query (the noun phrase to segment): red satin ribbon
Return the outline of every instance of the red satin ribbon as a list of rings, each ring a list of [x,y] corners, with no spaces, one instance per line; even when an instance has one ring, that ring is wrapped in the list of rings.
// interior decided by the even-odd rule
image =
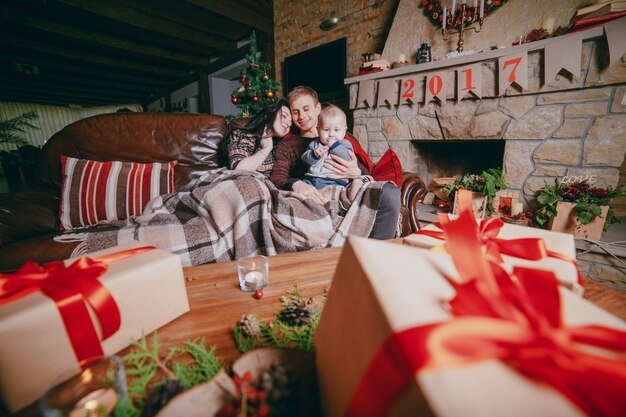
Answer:
[[[121,321],[120,312],[114,299],[98,278],[107,272],[109,264],[153,249],[155,247],[141,247],[113,253],[93,259],[82,257],[66,267],[62,261],[50,262],[42,266],[29,261],[13,274],[0,274],[0,305],[22,298],[35,291],[41,291],[54,301],[60,314],[78,361],[82,362],[89,358],[103,355],[103,351],[95,328],[84,300],[88,303],[95,313],[102,330],[102,340],[107,339],[119,329]]]
[[[449,246],[449,251],[461,279],[460,284],[452,283],[458,292],[450,304],[454,318],[449,321],[416,327],[391,335],[375,354],[357,386],[345,413],[347,417],[373,417],[384,416],[405,387],[415,378],[416,373],[477,362],[486,359],[499,359],[526,376],[551,385],[589,416],[624,416],[626,401],[623,390],[626,385],[626,361],[594,355],[578,348],[583,344],[626,355],[626,332],[599,326],[566,327],[562,321],[560,299],[557,280],[553,272],[515,267],[512,277],[497,264],[488,262],[475,234],[469,232],[476,223],[471,213],[461,211],[460,219],[443,224]]]
[[[576,260],[560,253],[548,250],[543,239],[538,238],[502,239],[497,237],[505,223],[501,219],[494,217],[481,220],[479,227],[475,221],[472,227],[468,226],[468,231],[471,230],[478,238],[480,242],[485,248],[488,257],[495,262],[499,263],[503,262],[501,254],[513,256],[518,258],[536,261],[549,257],[559,259],[573,264],[576,270],[578,283],[583,287],[583,279],[578,267]],[[459,190],[459,212],[470,210],[469,211],[474,219],[474,214],[471,208],[471,192],[464,190]],[[431,237],[442,240],[446,239],[444,231],[428,230],[421,230],[414,233]],[[448,215],[444,214],[439,214],[439,222],[434,224],[440,228],[451,221]]]

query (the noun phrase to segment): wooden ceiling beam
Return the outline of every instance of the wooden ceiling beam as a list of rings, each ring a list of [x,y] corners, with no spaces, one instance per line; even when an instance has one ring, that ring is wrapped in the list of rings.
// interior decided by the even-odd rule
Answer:
[[[13,67],[13,63],[18,63],[34,65],[38,67],[40,74],[44,74],[48,72],[65,76],[69,79],[76,77],[92,77],[117,80],[149,86],[165,86],[173,81],[171,77],[166,78],[156,75],[139,75],[129,74],[122,69],[118,70],[114,69],[109,70],[105,70],[88,65],[82,62],[71,60],[59,60],[58,58],[42,53],[36,55],[28,54],[22,50],[16,50],[5,48],[5,55],[0,58],[5,60],[10,59],[10,66]]]
[[[34,86],[27,87],[19,86],[6,85],[0,88],[0,91],[19,93],[26,95],[28,94],[34,97],[40,96],[43,97],[62,97],[75,99],[96,100],[94,101],[107,100],[126,102],[130,100],[138,103],[142,101],[140,98],[133,98],[129,99],[128,96],[117,94],[92,94],[88,92],[73,92],[65,90],[59,91],[59,89],[51,89],[46,87]]]
[[[140,99],[142,100],[155,91],[141,91],[131,88],[120,89],[116,88],[72,83],[60,83],[56,81],[37,78],[29,80],[18,79],[17,77],[11,78],[4,78],[10,85],[19,87],[26,91],[36,89],[45,89],[51,92],[63,93],[67,92],[86,93],[92,95],[97,95],[106,96],[110,95],[117,96],[126,96],[135,100]]]
[[[183,77],[189,73],[185,71],[169,69],[156,65],[151,65],[119,58],[116,58],[95,53],[68,49],[50,44],[45,44],[20,38],[14,38],[10,39],[6,38],[0,39],[0,45],[5,45],[38,52],[46,53],[66,58],[103,65],[109,67],[115,67],[123,69],[146,73],[157,74],[175,79]]]
[[[129,53],[148,56],[177,63],[181,63],[189,65],[202,66],[206,65],[210,62],[209,58],[199,58],[190,54],[182,53],[129,40],[120,37],[92,31],[40,19],[19,14],[12,11],[6,7],[3,7],[0,13],[0,19],[4,21],[16,22],[23,25],[46,33],[50,33],[89,44],[93,44],[107,48],[122,50]]]
[[[120,2],[113,0],[109,0],[105,2],[98,0],[56,0],[61,3],[98,15],[106,17],[130,25],[155,32],[167,35],[187,42],[191,42],[199,45],[214,48],[223,51],[231,51],[236,49],[236,42],[228,40],[224,38],[212,35],[202,31],[190,28],[183,24],[166,19],[148,15],[125,5],[125,2]]]
[[[254,10],[255,5],[247,4],[251,7],[242,6],[242,1],[230,0],[184,0],[190,3],[207,10],[221,15],[227,18],[266,33],[273,33],[273,18],[271,8],[269,16],[260,14],[258,10]]]
[[[200,8],[184,1],[160,0],[149,0],[148,2],[142,1],[134,1],[126,3],[128,6],[140,11],[145,14],[175,21],[190,27],[209,33],[217,35],[236,42],[250,34],[250,28],[211,12],[204,8]]]
[[[26,92],[21,92],[0,87],[0,99],[3,101],[16,101],[30,103],[37,103],[63,105],[68,105],[75,104],[93,106],[93,105],[112,104],[131,104],[112,99],[98,98],[80,98],[56,95],[48,95],[40,93]]]
[[[109,79],[109,80],[93,76],[78,76],[74,75],[69,77],[65,74],[52,74],[46,71],[45,73],[36,75],[30,75],[22,74],[16,71],[8,71],[0,69],[0,77],[5,80],[15,79],[19,81],[45,83],[64,86],[69,85],[79,85],[90,86],[123,90],[130,90],[139,91],[150,94],[158,90],[159,86],[149,86],[128,82],[121,82],[117,80]]]

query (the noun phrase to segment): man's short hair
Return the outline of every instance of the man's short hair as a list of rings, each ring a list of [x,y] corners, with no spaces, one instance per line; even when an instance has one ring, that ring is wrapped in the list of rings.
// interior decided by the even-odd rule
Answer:
[[[301,97],[306,96],[311,97],[313,100],[315,105],[319,104],[319,100],[317,92],[313,88],[306,86],[298,86],[293,88],[288,95],[288,99],[290,104],[295,100]]]
[[[318,124],[321,124],[324,118],[328,118],[341,117],[343,120],[344,124],[347,124],[347,118],[345,112],[338,107],[332,104],[329,104],[322,109],[318,117]]]

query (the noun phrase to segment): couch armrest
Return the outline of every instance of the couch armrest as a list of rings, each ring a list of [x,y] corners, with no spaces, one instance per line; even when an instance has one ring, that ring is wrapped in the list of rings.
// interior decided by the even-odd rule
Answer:
[[[51,189],[35,189],[22,192],[0,194],[0,246],[24,239],[58,231],[59,192]]]
[[[402,207],[407,209],[402,213],[408,215],[408,224],[403,225],[403,235],[407,235],[415,232],[420,229],[417,206],[416,204],[422,200],[428,191],[427,187],[419,176],[410,172],[405,172],[403,175],[403,181],[401,189],[401,197]]]

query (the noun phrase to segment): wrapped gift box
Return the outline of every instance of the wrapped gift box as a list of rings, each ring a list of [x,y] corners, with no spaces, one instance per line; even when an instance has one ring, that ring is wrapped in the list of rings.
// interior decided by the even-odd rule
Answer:
[[[74,351],[55,303],[41,292],[34,292],[26,296],[0,306],[0,398],[9,410],[14,412],[34,402],[49,385],[63,375],[68,377],[80,371]],[[188,311],[189,307],[182,269],[179,256],[158,249],[154,249],[110,264],[107,272],[99,279],[112,295],[121,313],[121,327],[101,344],[105,354],[113,354],[128,346],[132,340],[155,330]],[[92,254],[90,258],[131,248],[125,246]],[[98,321],[90,310],[97,332],[101,335]]]
[[[500,239],[511,239],[540,238],[544,240],[547,249],[565,256],[570,259],[575,260],[576,252],[574,238],[571,234],[557,232],[541,229],[527,227],[505,223],[497,236]],[[560,284],[572,290],[577,294],[582,295],[584,290],[579,280],[577,266],[573,263],[558,258],[548,257],[535,261],[502,254],[504,265],[509,271],[515,266],[527,267],[550,270],[555,273]],[[427,249],[444,245],[446,241],[419,233],[414,233],[404,238],[403,243],[407,245],[419,247]],[[441,231],[435,224],[429,224],[421,230],[428,231]]]
[[[455,268],[447,254],[379,241],[350,237],[343,250],[315,337],[316,362],[323,408],[327,417],[344,416],[354,391],[374,355],[390,335],[415,327],[450,320],[452,316],[445,302],[454,296],[455,290],[442,276],[447,276],[453,281],[459,279]],[[497,360],[483,360],[475,363],[423,371],[417,374],[386,415],[393,416],[435,415],[449,417],[530,416],[583,416],[582,412],[555,389],[544,383],[537,383]],[[622,330],[626,330],[626,323],[609,314],[566,289],[559,287],[564,319],[567,325],[599,324]]]

